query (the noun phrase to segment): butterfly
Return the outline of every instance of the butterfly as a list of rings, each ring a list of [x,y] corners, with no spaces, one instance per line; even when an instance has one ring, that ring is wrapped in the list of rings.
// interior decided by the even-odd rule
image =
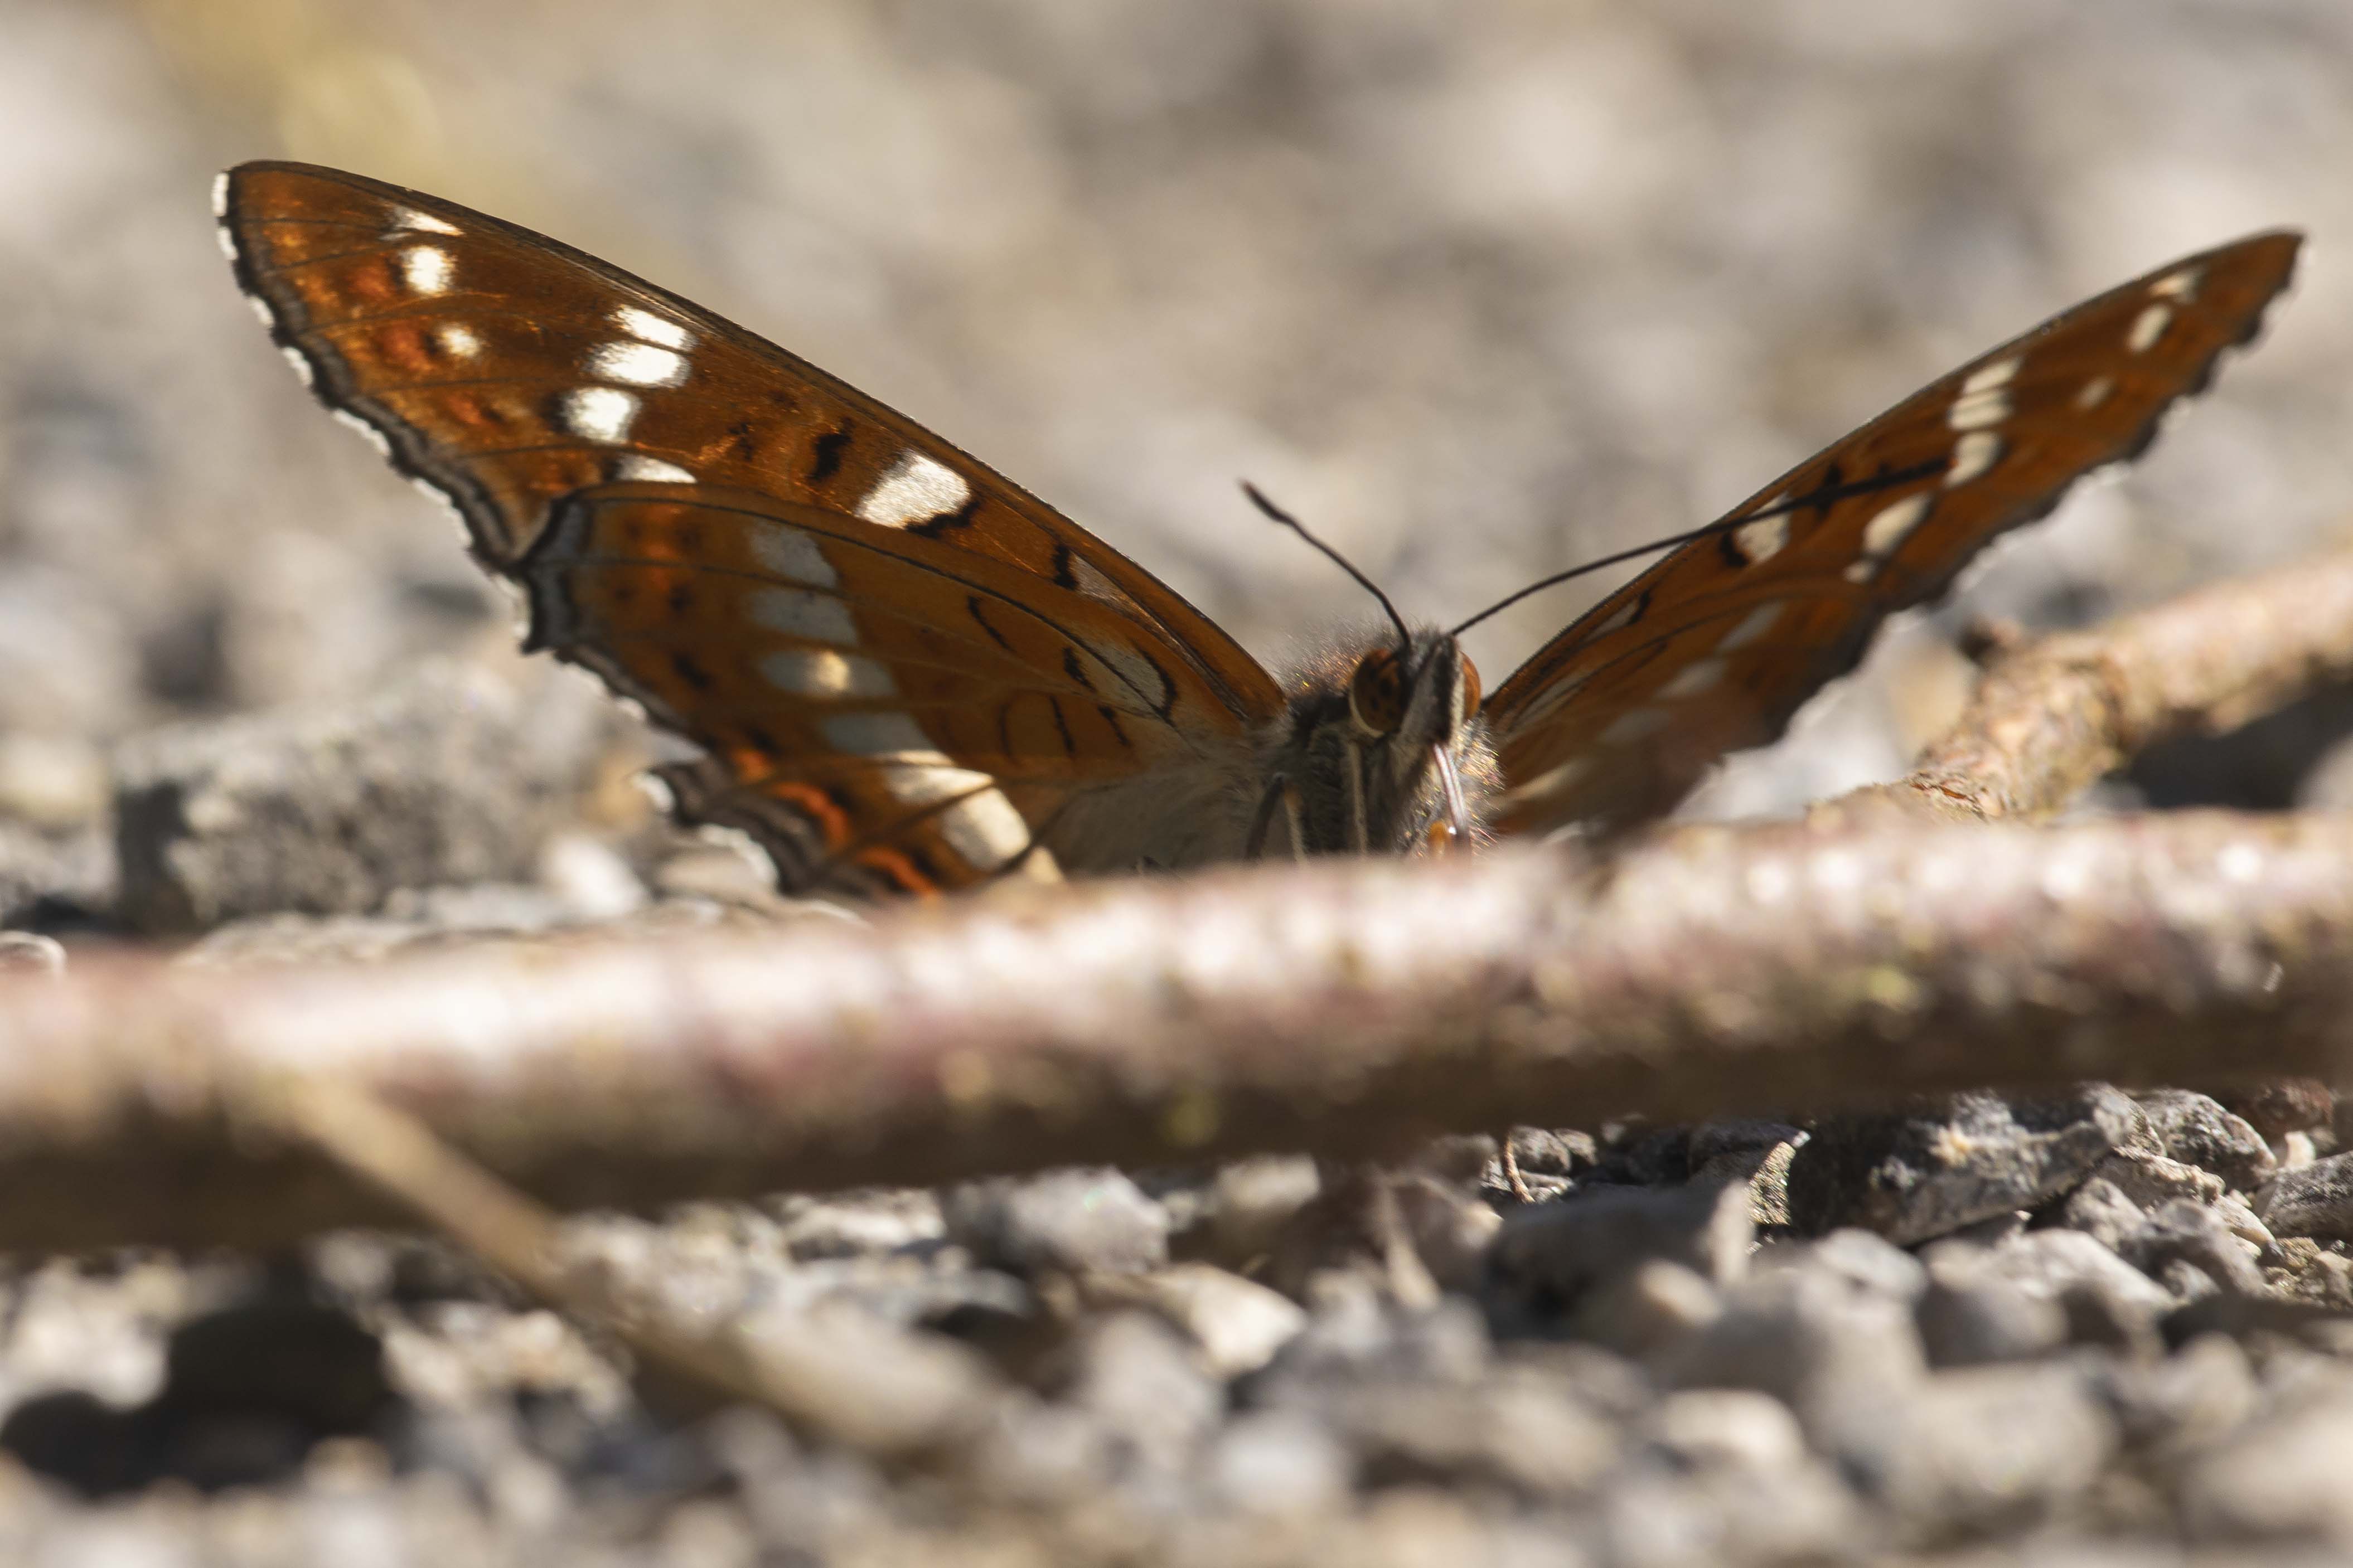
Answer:
[[[1001,877],[1100,874],[1275,856],[1426,851],[1582,822],[1617,827],[1665,811],[1725,752],[1771,740],[1819,686],[1851,668],[1887,615],[1936,595],[1990,539],[2047,512],[2078,476],[2139,453],[2169,405],[2203,385],[2223,349],[2249,339],[2292,273],[2300,237],[2265,232],[2182,259],[2084,303],[1938,379],[1694,533],[1555,637],[1486,699],[1453,629],[1394,626],[1276,678],[1209,619],[1130,559],[944,440],[820,370],[685,300],[543,236],[438,198],[326,167],[251,162],[221,176],[216,207],[237,281],[313,394],[462,518],[477,560],[522,592],[531,646],[587,668],[702,754],[657,770],[682,821],[744,831],[768,853],[785,889],[863,896],[936,893]]]

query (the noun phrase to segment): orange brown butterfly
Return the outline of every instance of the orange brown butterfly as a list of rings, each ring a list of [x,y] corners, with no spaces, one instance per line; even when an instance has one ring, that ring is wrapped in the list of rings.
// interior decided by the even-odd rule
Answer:
[[[2078,476],[2139,452],[2170,404],[2202,386],[2222,351],[2249,338],[2291,274],[2300,237],[2267,232],[2187,258],[2087,301],[1936,381],[1699,531],[1559,633],[1487,698],[1452,630],[1406,624],[1277,679],[1199,611],[1126,557],[949,443],[800,359],[680,298],[547,237],[438,198],[325,167],[252,162],[221,177],[216,210],[238,281],[316,396],[461,515],[480,563],[523,591],[531,646],[587,668],[704,754],[659,770],[683,821],[744,830],[766,850],[786,889],[868,896],[955,889],[1004,875],[1098,874],[1278,856],[1408,851],[1584,822],[1617,826],[1667,810],[1725,752],[1770,741],[1820,684],[1852,668],[1886,616],[1936,595],[1989,540],[2048,511]]]

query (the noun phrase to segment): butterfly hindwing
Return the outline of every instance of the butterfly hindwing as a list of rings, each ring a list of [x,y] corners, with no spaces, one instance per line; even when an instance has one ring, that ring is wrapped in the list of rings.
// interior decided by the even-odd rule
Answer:
[[[835,511],[719,487],[627,483],[590,487],[563,499],[516,573],[530,599],[533,646],[585,666],[710,755],[666,773],[686,816],[751,832],[796,886],[913,892],[964,886],[1029,861],[1050,866],[1084,848],[1056,837],[1057,814],[1071,802],[1133,777],[1240,767],[1247,745],[1228,711],[1183,682],[1134,624],[1093,597],[935,540],[887,534]]]
[[[1852,668],[1887,615],[1936,595],[1989,540],[2044,514],[2088,470],[2137,455],[2174,401],[2202,387],[2222,351],[2250,337],[2292,273],[2299,237],[2274,232],[2189,257],[2084,303],[1944,377],[1799,467],[1609,596],[1538,651],[1495,692],[1486,708],[1507,783],[1501,829],[1534,831],[1577,819],[1620,824],[1668,809],[1725,752],[1770,741],[1820,686]]]

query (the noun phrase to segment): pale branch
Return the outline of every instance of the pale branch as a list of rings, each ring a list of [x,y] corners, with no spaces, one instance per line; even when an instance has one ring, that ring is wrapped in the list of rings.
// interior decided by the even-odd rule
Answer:
[[[606,1273],[567,1263],[559,1219],[450,1150],[413,1118],[336,1079],[291,1075],[251,1084],[245,1109],[251,1118],[271,1121],[294,1142],[314,1146],[341,1169],[489,1264],[535,1298],[622,1340],[638,1358],[640,1378],[666,1389],[668,1403],[754,1400],[785,1415],[797,1429],[884,1460],[932,1468],[950,1463],[986,1434],[1006,1391],[980,1356],[950,1341],[911,1332],[858,1312],[823,1310],[690,1322],[659,1295]]]
[[[2029,827],[1895,823],[1684,828],[1600,858],[1571,849],[1517,847],[1431,862],[1343,862],[1082,885],[1033,900],[982,899],[848,925],[592,947],[491,946],[356,968],[206,970],[130,957],[79,959],[64,977],[10,979],[0,992],[0,1246],[74,1247],[130,1239],[251,1244],[395,1215],[283,1133],[284,1084],[321,1077],[406,1114],[491,1172],[558,1208],[963,1177],[1091,1161],[1163,1164],[1261,1148],[1377,1155],[1432,1131],[1588,1123],[1632,1110],[1678,1116],[1788,1110],[1977,1083],[2182,1082],[2335,1070],[2353,1025],[2353,817],[2183,814]]]
[[[1904,781],[1868,788],[1815,808],[1817,817],[1853,818],[1892,807],[1953,819],[2040,818],[2063,809],[2085,788],[2154,743],[2185,734],[2228,731],[2332,682],[2353,679],[2353,551],[2341,551],[2265,574],[2218,584],[2092,628],[2038,639],[1994,658],[1964,715],[1948,733],[1930,745]]]

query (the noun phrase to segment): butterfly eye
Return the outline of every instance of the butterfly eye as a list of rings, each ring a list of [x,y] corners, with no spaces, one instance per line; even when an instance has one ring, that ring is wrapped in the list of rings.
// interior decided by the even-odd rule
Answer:
[[[1462,716],[1465,721],[1476,716],[1481,705],[1482,691],[1479,675],[1470,658],[1466,655],[1461,657]]]
[[[1405,691],[1396,652],[1383,647],[1366,654],[1359,662],[1349,686],[1349,709],[1354,722],[1362,733],[1376,737],[1393,733],[1400,725],[1404,717]]]

